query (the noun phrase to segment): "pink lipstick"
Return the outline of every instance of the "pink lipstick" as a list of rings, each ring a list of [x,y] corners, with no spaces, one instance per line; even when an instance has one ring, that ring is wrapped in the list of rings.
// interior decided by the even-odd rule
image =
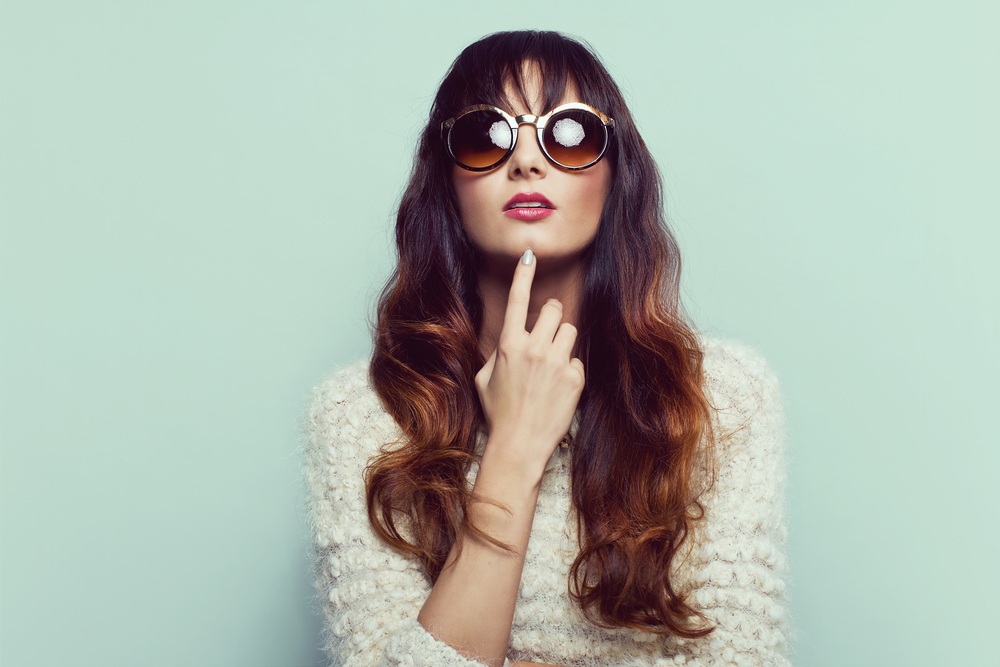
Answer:
[[[518,193],[507,202],[504,208],[504,215],[523,221],[536,221],[549,216],[557,208],[541,193],[532,192],[530,193]]]

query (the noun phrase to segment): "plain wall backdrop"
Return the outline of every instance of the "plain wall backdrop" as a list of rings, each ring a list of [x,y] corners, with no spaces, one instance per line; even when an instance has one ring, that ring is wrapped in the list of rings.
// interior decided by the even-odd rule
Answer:
[[[375,2],[5,2],[0,9],[0,444],[0,633],[2,665],[292,666],[321,664],[297,446],[301,418],[313,387],[330,371],[368,354],[371,304],[392,265],[390,225],[435,88],[461,47],[496,29],[558,29],[591,42],[622,87],[664,176],[669,216],[683,247],[685,301],[700,330],[758,346],[781,376],[788,414],[791,595],[799,666],[996,665],[1000,553],[998,449],[1000,178],[999,8],[996,2],[611,2],[589,0],[557,3]]]

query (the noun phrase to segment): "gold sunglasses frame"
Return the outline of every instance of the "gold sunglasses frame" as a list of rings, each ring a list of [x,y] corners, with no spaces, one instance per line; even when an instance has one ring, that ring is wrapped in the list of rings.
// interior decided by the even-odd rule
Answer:
[[[498,107],[483,104],[467,107],[454,117],[442,122],[441,127],[441,137],[453,162],[460,167],[470,171],[479,172],[489,171],[496,168],[505,162],[513,152],[517,144],[519,125],[524,124],[534,125],[539,146],[546,158],[553,164],[563,169],[574,171],[586,169],[598,163],[606,153],[611,143],[615,127],[614,120],[591,106],[581,103],[567,103],[552,109],[549,113],[539,116],[528,114],[513,116]],[[602,122],[605,134],[604,146],[596,159],[586,165],[578,166],[564,165],[553,158],[546,149],[543,139],[544,132],[549,120],[556,115],[569,110],[580,110],[592,113]],[[451,130],[455,123],[464,116],[475,111],[495,111],[508,123],[512,133],[510,147],[498,161],[486,167],[471,167],[462,163],[456,158],[451,146]]]

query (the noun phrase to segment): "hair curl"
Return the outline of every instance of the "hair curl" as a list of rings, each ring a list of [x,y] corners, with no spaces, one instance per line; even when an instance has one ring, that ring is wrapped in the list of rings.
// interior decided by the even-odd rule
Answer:
[[[703,516],[694,481],[701,444],[711,444],[711,411],[702,387],[702,353],[696,336],[685,320],[678,297],[680,262],[677,244],[665,223],[659,173],[611,76],[587,47],[556,32],[495,33],[465,48],[440,86],[419,144],[410,180],[399,207],[396,226],[398,263],[379,300],[370,379],[405,439],[372,460],[366,474],[368,513],[375,532],[392,547],[418,557],[432,582],[437,578],[458,535],[472,498],[467,479],[483,417],[473,379],[484,362],[476,341],[483,309],[477,281],[477,252],[465,234],[457,210],[451,176],[452,165],[439,135],[440,123],[472,103],[507,105],[507,86],[523,95],[523,66],[527,61],[540,67],[546,110],[555,107],[571,77],[583,101],[615,118],[616,136],[605,158],[612,167],[612,183],[595,240],[587,250],[578,349],[587,371],[587,385],[579,402],[580,424],[572,449],[572,499],[577,515],[580,550],[570,571],[569,592],[592,624],[699,638],[713,630],[670,580],[694,523]]]

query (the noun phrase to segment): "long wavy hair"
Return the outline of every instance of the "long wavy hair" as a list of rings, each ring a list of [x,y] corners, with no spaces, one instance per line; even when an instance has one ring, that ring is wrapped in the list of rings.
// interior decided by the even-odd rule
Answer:
[[[466,235],[457,210],[451,174],[453,167],[440,136],[440,123],[471,104],[486,103],[508,108],[506,90],[524,93],[524,64],[540,67],[546,112],[559,102],[569,80],[575,81],[581,100],[616,119],[616,135],[606,157],[612,169],[612,182],[595,239],[584,255],[586,273],[579,324],[578,353],[587,371],[587,383],[579,403],[580,424],[572,445],[572,501],[576,512],[580,550],[570,571],[569,592],[590,622],[603,627],[623,627],[686,637],[701,637],[713,630],[671,581],[695,522],[704,516],[694,477],[712,436],[710,406],[702,387],[702,351],[684,316],[678,298],[680,262],[677,244],[666,225],[659,172],[611,76],[587,47],[556,32],[495,33],[467,47],[455,61],[436,95],[396,219],[398,263],[379,300],[370,380],[405,437],[374,458],[366,472],[368,514],[376,534],[392,547],[420,558],[430,580],[435,582],[462,527],[472,497],[467,479],[483,417],[473,379],[484,362],[476,339],[484,311],[477,278],[477,252]]]

